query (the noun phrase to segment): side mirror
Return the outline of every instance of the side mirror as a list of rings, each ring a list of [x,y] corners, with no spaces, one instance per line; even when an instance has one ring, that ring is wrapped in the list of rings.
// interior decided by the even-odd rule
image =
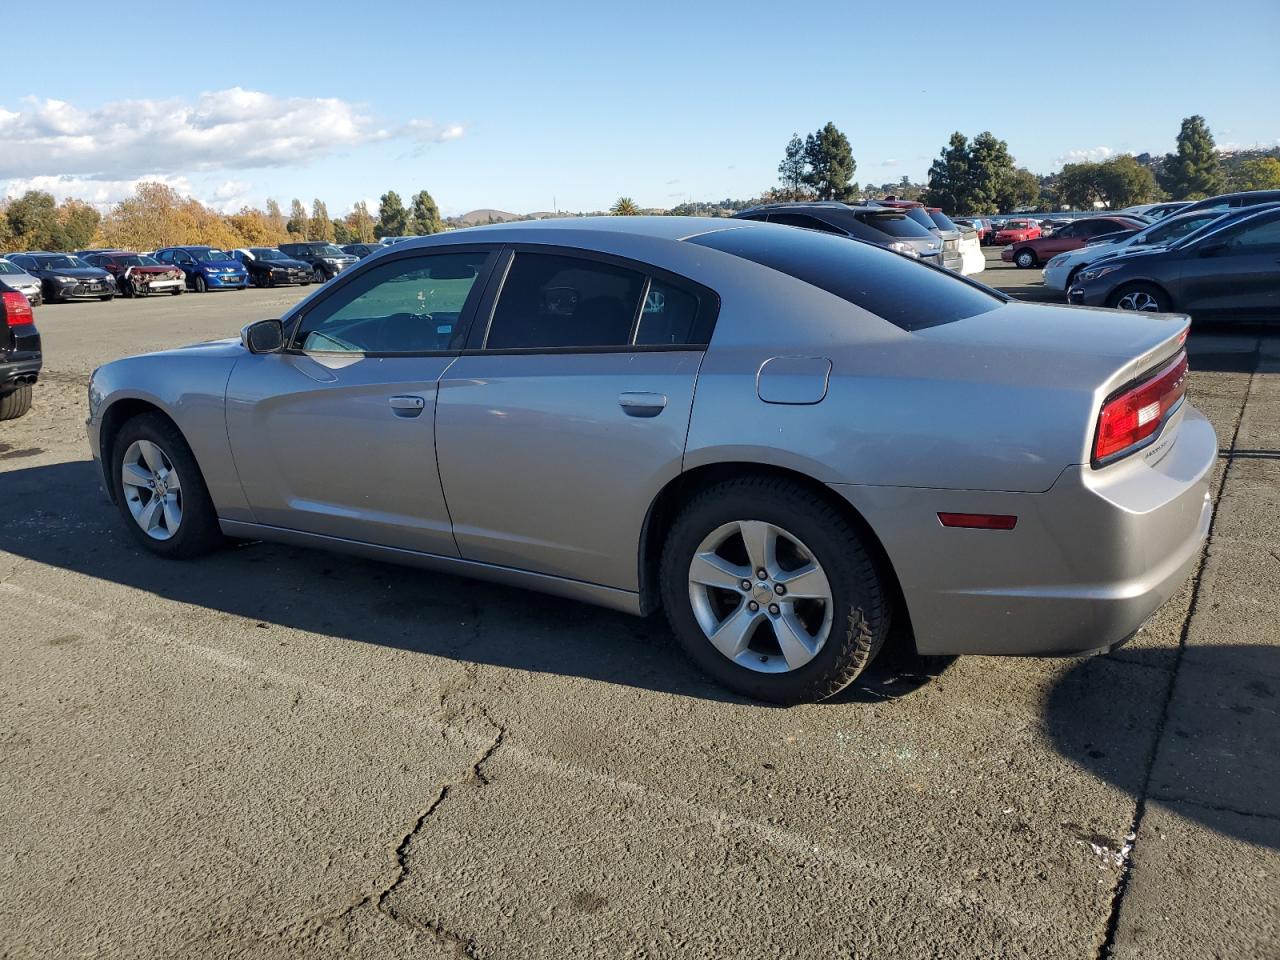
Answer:
[[[1202,257],[1212,257],[1218,255],[1227,249],[1228,244],[1220,241],[1204,245],[1198,249],[1198,255]]]
[[[243,345],[251,354],[262,354],[278,352],[283,346],[283,328],[279,319],[269,319],[259,321],[246,325],[241,331],[241,341]]]

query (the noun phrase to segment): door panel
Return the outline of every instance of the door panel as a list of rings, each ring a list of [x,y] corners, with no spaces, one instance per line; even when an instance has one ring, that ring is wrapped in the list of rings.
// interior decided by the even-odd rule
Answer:
[[[1216,256],[1188,256],[1180,280],[1181,294],[1177,308],[1191,311],[1238,311],[1259,312],[1280,310],[1280,244],[1273,248],[1226,251]]]
[[[701,348],[677,351],[466,355],[449,368],[438,393],[437,432],[440,474],[461,555],[467,559],[515,567],[630,590],[638,589],[638,543],[647,509],[661,487],[680,472]]]
[[[246,355],[236,366],[227,387],[228,432],[240,480],[257,523],[449,556],[457,556],[435,462],[433,428],[437,381],[453,357],[378,357],[289,354]]]

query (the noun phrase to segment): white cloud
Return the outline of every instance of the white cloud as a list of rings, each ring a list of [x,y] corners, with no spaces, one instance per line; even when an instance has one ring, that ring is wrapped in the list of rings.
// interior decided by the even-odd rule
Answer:
[[[1091,148],[1071,150],[1055,159],[1055,164],[1060,166],[1068,163],[1091,162],[1097,162],[1105,160],[1115,155],[1116,151],[1106,146],[1099,146]]]
[[[132,195],[140,181],[158,181],[171,187],[184,196],[193,196],[193,186],[185,176],[162,175],[141,177],[132,179],[104,179],[59,175],[43,175],[26,178],[16,178],[9,181],[4,190],[4,197],[9,198],[17,197],[29,190],[38,190],[50,193],[59,201],[70,198],[75,198],[105,208]]]
[[[116,101],[86,110],[61,100],[26,98],[17,111],[0,108],[0,179],[62,175],[109,181],[166,174],[301,165],[341,149],[389,139],[406,138],[424,142],[455,140],[466,132],[461,124],[442,125],[415,119],[389,130],[361,106],[338,98],[283,97],[235,87],[199,95],[195,100],[167,99]]]
[[[878,166],[885,167],[890,167],[899,165],[899,161],[896,159],[885,159],[880,162]]]

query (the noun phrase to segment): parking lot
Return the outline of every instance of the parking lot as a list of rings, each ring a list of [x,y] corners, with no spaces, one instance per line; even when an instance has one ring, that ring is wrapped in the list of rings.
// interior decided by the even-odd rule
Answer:
[[[948,957],[1276,957],[1280,922],[1280,327],[1193,332],[1191,400],[1214,422],[1220,442],[1212,533],[1197,574],[1130,644],[1106,658],[1055,660],[980,658],[882,663],[835,701],[785,710],[739,699],[704,679],[676,652],[663,624],[511,589],[281,545],[242,544],[192,564],[165,562],[138,549],[98,487],[84,437],[87,378],[95,365],[128,354],[235,334],[245,321],[281,315],[308,287],[39,307],[46,366],[29,416],[0,426],[0,622],[7,624],[0,686],[0,957]],[[981,280],[1034,300],[1040,271],[1016,271],[993,251]]]

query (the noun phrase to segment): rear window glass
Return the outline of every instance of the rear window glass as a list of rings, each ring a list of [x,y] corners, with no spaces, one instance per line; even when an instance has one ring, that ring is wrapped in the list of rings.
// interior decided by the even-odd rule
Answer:
[[[941,229],[954,231],[959,229],[953,221],[940,211],[930,211],[929,215],[933,222]]]
[[[857,214],[857,218],[863,223],[893,237],[900,238],[933,238],[932,234],[906,215],[897,213],[885,214],[867,214]]]
[[[832,293],[903,329],[916,330],[971,317],[997,308],[1004,300],[950,274],[867,243],[806,231],[781,232],[767,229],[740,228],[718,231],[692,238],[692,242],[761,264]]]

